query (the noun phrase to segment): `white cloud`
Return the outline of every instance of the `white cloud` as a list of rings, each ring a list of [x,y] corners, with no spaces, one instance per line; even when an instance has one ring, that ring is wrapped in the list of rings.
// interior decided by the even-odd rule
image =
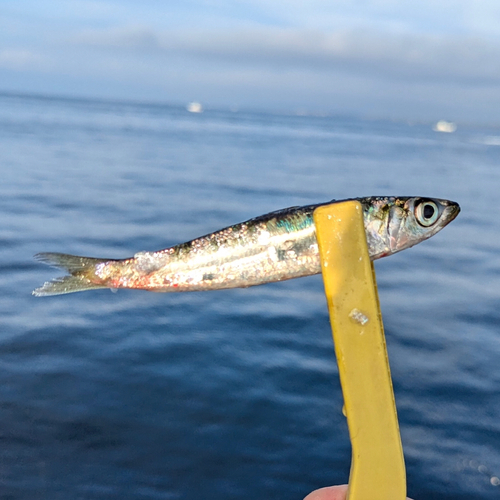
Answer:
[[[77,45],[86,45],[96,47],[121,49],[130,50],[148,50],[155,49],[160,47],[158,36],[154,31],[149,28],[140,26],[133,26],[122,28],[112,28],[100,30],[91,29],[83,30],[79,33],[69,37],[69,41]]]
[[[38,69],[44,64],[45,60],[43,57],[29,50],[16,48],[7,48],[3,49],[0,49],[0,67],[6,69],[20,70],[29,69]]]
[[[341,72],[392,80],[421,81],[435,83],[477,85],[495,85],[500,83],[500,47],[492,42],[472,37],[458,37],[453,35],[391,34],[372,31],[347,30],[328,33],[310,30],[265,27],[228,32],[205,30],[156,32],[143,26],[117,29],[85,31],[72,40],[77,44],[103,50],[113,50],[123,53],[145,53],[154,57],[180,57],[200,62],[211,61],[232,65],[236,68],[249,67],[272,67],[279,71],[285,68],[295,69],[306,68],[319,72]]]

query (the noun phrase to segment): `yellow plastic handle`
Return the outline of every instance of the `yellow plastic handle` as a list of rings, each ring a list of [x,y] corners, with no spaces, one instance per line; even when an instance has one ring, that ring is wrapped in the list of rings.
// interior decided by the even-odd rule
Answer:
[[[406,500],[406,473],[387,353],[373,265],[369,258],[363,220],[363,209],[358,201],[348,201],[319,207],[314,213],[324,283],[333,335],[352,449],[352,459],[347,500]]]

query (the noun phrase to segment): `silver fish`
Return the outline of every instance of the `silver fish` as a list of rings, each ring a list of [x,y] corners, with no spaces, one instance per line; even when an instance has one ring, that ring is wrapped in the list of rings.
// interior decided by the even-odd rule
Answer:
[[[76,256],[58,253],[40,253],[34,257],[40,261],[66,270],[70,275],[55,279],[34,290],[33,295],[40,296],[55,295],[100,288],[125,288],[164,292],[199,291],[251,286],[321,273],[321,269],[313,213],[316,208],[329,203],[289,208],[273,212],[169,248],[152,252],[139,252],[133,257],[121,260],[102,259]],[[358,199],[363,208],[364,222],[370,258],[374,260],[406,249],[430,237],[442,229],[458,215],[460,208],[457,203],[441,199],[413,197],[367,197]]]

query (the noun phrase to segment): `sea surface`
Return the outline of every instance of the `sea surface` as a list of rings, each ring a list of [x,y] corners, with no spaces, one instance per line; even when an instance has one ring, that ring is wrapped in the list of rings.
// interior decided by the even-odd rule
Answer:
[[[408,476],[408,494],[416,500],[491,500],[500,498],[500,128],[461,125],[451,134],[433,132],[431,125],[334,117],[297,116],[217,110],[194,114],[179,106],[68,99],[1,94],[0,103],[0,498],[14,500],[145,499],[214,500],[244,499],[299,500],[314,489],[348,481],[351,452],[321,276],[250,288],[215,292],[176,294],[102,290],[38,299],[30,291],[59,272],[32,260],[37,251],[54,251],[109,258],[124,258],[142,250],[160,249],[276,209],[366,195],[417,195],[447,198],[461,203],[462,211],[456,221],[428,242],[375,263]]]

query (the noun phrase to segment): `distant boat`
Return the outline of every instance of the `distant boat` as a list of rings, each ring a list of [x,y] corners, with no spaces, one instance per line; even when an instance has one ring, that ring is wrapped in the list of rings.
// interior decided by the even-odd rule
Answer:
[[[450,133],[454,133],[457,129],[457,125],[453,122],[449,122],[444,120],[440,120],[433,126],[433,130],[437,132]]]
[[[203,108],[200,102],[191,102],[187,105],[186,110],[192,113],[201,113],[203,112]]]

